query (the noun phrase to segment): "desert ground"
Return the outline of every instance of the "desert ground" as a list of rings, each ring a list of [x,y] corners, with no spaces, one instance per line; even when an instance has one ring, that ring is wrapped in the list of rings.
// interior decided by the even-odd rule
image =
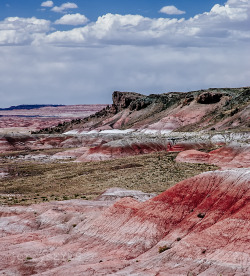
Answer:
[[[137,93],[113,92],[113,105],[43,107],[30,109],[0,110],[0,271],[1,275],[112,275],[144,275],[149,276],[162,275],[224,275],[250,275],[250,201],[250,120],[249,103],[250,91],[248,87],[235,89],[218,89],[145,96]]]

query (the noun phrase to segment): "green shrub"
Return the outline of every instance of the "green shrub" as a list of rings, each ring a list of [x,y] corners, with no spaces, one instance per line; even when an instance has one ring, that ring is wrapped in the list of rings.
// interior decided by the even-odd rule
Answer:
[[[159,247],[158,252],[161,253],[167,250],[171,249],[171,247],[166,245],[165,246]]]

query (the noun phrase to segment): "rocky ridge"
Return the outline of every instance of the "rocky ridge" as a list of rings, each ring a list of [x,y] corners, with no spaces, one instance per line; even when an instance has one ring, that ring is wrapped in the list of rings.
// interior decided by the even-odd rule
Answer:
[[[137,93],[115,91],[112,96],[113,104],[108,106],[96,113],[78,121],[73,121],[69,122],[63,126],[59,126],[46,130],[40,130],[39,133],[61,133],[75,129],[79,131],[90,130],[132,129],[167,130],[183,131],[212,130],[220,130],[235,129],[250,130],[249,122],[250,116],[250,87],[244,87],[242,88],[213,88],[206,90],[202,90],[185,93],[179,92],[173,92],[162,94],[151,94],[147,96]]]

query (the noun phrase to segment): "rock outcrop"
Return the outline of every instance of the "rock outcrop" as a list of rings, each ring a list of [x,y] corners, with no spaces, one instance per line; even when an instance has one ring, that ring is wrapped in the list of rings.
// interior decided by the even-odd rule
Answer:
[[[112,96],[113,104],[116,108],[117,112],[119,112],[124,109],[129,107],[131,103],[137,101],[135,100],[145,98],[145,96],[141,94],[132,92],[125,92],[115,91]]]
[[[197,97],[197,102],[201,104],[211,104],[218,103],[221,99],[224,96],[222,95],[224,94],[220,93],[205,92],[201,94]]]

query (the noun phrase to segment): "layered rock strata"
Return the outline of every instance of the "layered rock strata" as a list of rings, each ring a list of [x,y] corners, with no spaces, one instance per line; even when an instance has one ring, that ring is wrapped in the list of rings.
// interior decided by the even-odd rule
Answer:
[[[61,202],[53,202],[25,207],[20,206],[8,207],[1,207],[0,250],[0,270],[3,275],[66,275],[70,274],[79,275],[147,275],[249,275],[250,245],[249,229],[250,225],[250,210],[249,169],[235,169],[222,171],[208,172],[181,182],[158,196],[145,202],[140,203],[134,199],[125,198],[115,203],[104,201],[84,201],[76,200]]]

